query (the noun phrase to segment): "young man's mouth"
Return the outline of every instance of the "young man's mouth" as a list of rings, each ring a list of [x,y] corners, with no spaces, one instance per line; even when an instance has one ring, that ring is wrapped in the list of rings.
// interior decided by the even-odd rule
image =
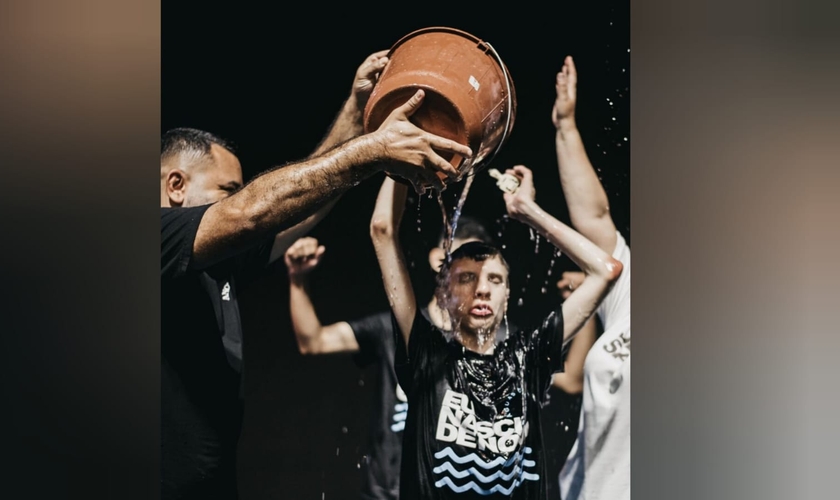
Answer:
[[[489,305],[485,304],[475,304],[470,310],[471,315],[484,318],[493,315],[493,310]]]

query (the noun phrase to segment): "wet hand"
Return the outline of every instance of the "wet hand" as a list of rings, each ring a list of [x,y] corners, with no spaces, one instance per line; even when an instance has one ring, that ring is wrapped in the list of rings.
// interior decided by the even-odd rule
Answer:
[[[355,99],[360,110],[364,109],[381,72],[385,67],[389,60],[387,56],[389,50],[382,50],[374,53],[367,57],[357,70],[352,88],[352,95]]]
[[[286,252],[284,257],[289,276],[299,276],[308,273],[318,265],[321,257],[325,251],[325,246],[319,245],[317,239],[310,237],[304,237],[297,240]]]
[[[451,140],[424,131],[411,122],[410,118],[421,105],[425,95],[424,90],[418,90],[407,102],[392,111],[375,133],[384,153],[386,164],[386,172],[404,178],[415,186],[425,186],[439,189],[444,186],[437,174],[441,173],[447,180],[457,180],[461,175],[452,164],[441,156],[439,152],[460,156],[468,160],[472,155],[470,148]]]
[[[531,170],[521,165],[517,165],[511,169],[507,169],[505,173],[512,175],[518,178],[520,182],[519,188],[514,193],[505,193],[503,196],[508,214],[511,218],[518,219],[522,216],[525,209],[529,204],[533,204],[535,199],[535,189],[533,183],[533,176]]]
[[[556,128],[560,126],[565,121],[574,120],[574,114],[576,102],[576,93],[577,75],[575,66],[571,56],[566,56],[563,67],[556,77],[556,99],[552,111],[552,120]]]

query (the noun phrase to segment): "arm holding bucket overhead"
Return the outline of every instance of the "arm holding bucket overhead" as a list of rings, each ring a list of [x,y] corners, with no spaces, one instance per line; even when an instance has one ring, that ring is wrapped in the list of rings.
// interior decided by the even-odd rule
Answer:
[[[606,252],[612,253],[617,242],[616,229],[610,213],[608,199],[603,187],[591,164],[583,144],[580,133],[576,126],[575,115],[577,75],[572,56],[567,56],[562,69],[556,76],[556,100],[552,110],[552,120],[556,128],[555,144],[561,182],[573,227]]]
[[[383,170],[404,178],[416,186],[422,185],[442,186],[436,172],[441,171],[454,178],[459,174],[437,151],[471,156],[470,149],[453,141],[426,132],[411,123],[408,119],[423,101],[424,93],[419,91],[405,103],[394,110],[376,131],[350,140],[316,157],[271,170],[256,177],[238,192],[210,206],[201,219],[193,245],[192,269],[203,269],[255,246],[273,235],[303,221],[332,200],[376,173]]]
[[[399,240],[399,225],[404,211],[407,189],[405,185],[397,183],[392,178],[385,178],[379,192],[371,221],[370,232],[382,276],[386,294],[406,345],[408,346],[412,325],[415,319],[417,303],[402,249]]]
[[[517,176],[520,180],[520,188],[514,193],[503,194],[509,216],[536,230],[575,262],[588,277],[574,290],[562,304],[563,322],[564,332],[557,332],[562,338],[564,343],[568,342],[592,316],[601,302],[620,275],[623,268],[622,264],[592,242],[573,229],[542,210],[535,202],[535,193],[531,171],[524,166],[518,165],[505,172]]]
[[[363,134],[363,112],[379,74],[388,62],[387,54],[389,50],[383,50],[374,53],[367,57],[357,70],[353,83],[350,96],[344,103],[339,113],[331,125],[329,130],[309,158],[320,155],[341,143]],[[316,212],[300,223],[276,235],[269,259],[270,263],[282,257],[286,251],[294,242],[308,233],[324,218],[340,199],[339,195]]]
[[[364,132],[363,120],[365,107],[376,84],[379,75],[388,62],[388,50],[381,50],[369,55],[358,68],[353,83],[350,95],[343,105],[326,135],[310,157],[319,155],[341,143],[358,136]]]

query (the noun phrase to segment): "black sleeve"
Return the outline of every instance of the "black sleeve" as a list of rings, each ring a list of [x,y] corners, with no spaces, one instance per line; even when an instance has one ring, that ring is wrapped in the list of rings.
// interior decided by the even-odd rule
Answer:
[[[161,208],[161,278],[176,278],[185,274],[190,268],[192,263],[193,247],[198,227],[203,216],[210,205],[196,207],[182,208]]]
[[[528,330],[522,332],[524,344],[528,353],[528,369],[531,386],[538,390],[538,398],[544,400],[551,383],[553,374],[564,370],[564,363],[567,350],[563,347],[563,338],[564,326],[562,308],[558,307],[546,316],[539,327]]]
[[[359,352],[354,355],[354,360],[361,369],[386,354],[383,351],[386,345],[391,345],[390,338],[394,335],[390,312],[383,312],[377,314],[371,315],[352,321],[348,321],[359,347]]]
[[[426,375],[431,375],[435,369],[435,365],[446,352],[446,340],[440,330],[429,322],[418,307],[416,311],[407,348],[395,316],[391,314],[392,327],[395,335],[395,371],[400,385],[406,394],[410,398],[418,382]]]

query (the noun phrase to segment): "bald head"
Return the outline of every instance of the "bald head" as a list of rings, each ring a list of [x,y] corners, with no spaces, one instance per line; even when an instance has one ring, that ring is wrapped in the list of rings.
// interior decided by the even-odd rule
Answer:
[[[161,153],[161,207],[181,206],[185,207],[198,206],[216,202],[237,191],[243,184],[241,166],[229,143],[211,133],[199,130],[186,128],[178,128],[167,132],[162,136]]]

